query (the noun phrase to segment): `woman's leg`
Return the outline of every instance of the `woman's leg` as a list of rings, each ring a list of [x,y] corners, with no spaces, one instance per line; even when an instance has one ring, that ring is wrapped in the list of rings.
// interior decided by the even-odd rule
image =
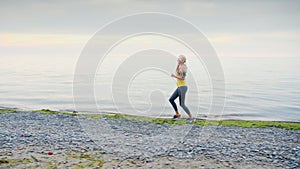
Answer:
[[[192,116],[189,109],[188,108],[185,104],[185,96],[188,88],[186,87],[188,86],[182,86],[178,88],[179,99],[180,105],[188,115],[191,119],[192,117]]]
[[[174,100],[179,96],[179,94],[178,87],[173,93],[169,99],[169,101],[174,109],[176,113],[176,115],[179,115],[177,106]]]

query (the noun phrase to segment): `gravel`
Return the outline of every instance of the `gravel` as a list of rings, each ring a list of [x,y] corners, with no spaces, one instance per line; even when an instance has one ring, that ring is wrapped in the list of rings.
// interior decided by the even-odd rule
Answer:
[[[75,116],[60,114],[43,114],[35,112],[21,112],[19,113],[4,113],[0,114],[0,156],[2,160],[8,157],[13,157],[17,154],[45,154],[50,151],[56,152],[77,150],[83,152],[94,151],[101,151],[102,156],[108,156],[113,157],[119,161],[133,159],[147,163],[151,163],[160,158],[164,158],[168,157],[182,160],[197,159],[205,159],[226,164],[225,168],[239,168],[244,165],[248,164],[252,164],[266,168],[300,168],[300,131],[280,129],[278,128],[246,128],[217,126],[181,125],[157,124],[134,120],[101,118],[96,120],[86,116]],[[167,162],[165,167],[171,165]]]

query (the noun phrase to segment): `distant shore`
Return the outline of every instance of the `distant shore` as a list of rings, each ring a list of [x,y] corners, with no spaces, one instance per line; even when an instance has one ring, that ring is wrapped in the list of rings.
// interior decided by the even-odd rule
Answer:
[[[186,124],[184,119],[176,121],[169,119],[152,118],[117,114],[84,114],[76,112],[58,112],[49,110],[25,111],[1,109],[0,114],[0,162],[1,168],[92,168],[187,168],[296,168],[300,167],[299,123],[231,120],[216,121],[199,119],[193,124]]]

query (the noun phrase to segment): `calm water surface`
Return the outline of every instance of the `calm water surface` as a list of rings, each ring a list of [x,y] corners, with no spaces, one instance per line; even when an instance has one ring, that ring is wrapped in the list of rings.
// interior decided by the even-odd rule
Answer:
[[[226,101],[223,113],[208,113],[212,97],[211,94],[212,90],[209,78],[203,66],[188,62],[188,66],[190,71],[188,75],[189,81],[189,88],[187,96],[187,104],[191,110],[191,112],[201,118],[247,119],[259,120],[300,121],[300,58],[291,57],[281,58],[257,58],[259,57],[247,58],[228,57],[220,59],[224,70],[226,89]],[[63,57],[5,57],[1,56],[0,69],[0,105],[2,108],[35,109],[74,110],[72,87],[73,81],[73,76],[76,64],[77,58]],[[156,70],[150,70],[137,74],[128,86],[128,91],[118,91],[118,86],[112,91],[112,82],[114,75],[114,70],[117,70],[118,66],[117,62],[112,59],[103,64],[96,74],[95,79],[95,98],[100,112],[120,112],[129,114],[167,117],[172,116],[173,110],[168,102],[168,98],[176,87],[175,82],[167,73]],[[127,92],[129,103],[123,102],[115,103],[113,99],[123,92]],[[83,102],[84,106],[88,112],[91,103]],[[192,80],[197,81],[195,86]],[[176,63],[171,62],[175,66]]]

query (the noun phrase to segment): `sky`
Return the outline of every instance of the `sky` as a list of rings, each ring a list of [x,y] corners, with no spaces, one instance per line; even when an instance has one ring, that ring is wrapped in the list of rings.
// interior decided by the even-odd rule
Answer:
[[[89,39],[102,27],[113,20],[124,16],[142,12],[160,12],[178,16],[187,20],[195,25],[208,39],[213,46],[220,57],[300,57],[300,50],[299,46],[300,42],[300,0],[255,0],[251,1],[231,0],[224,1],[192,0],[181,1],[177,0],[170,1],[164,0],[159,1],[133,0],[84,0],[63,1],[53,0],[49,1],[27,0],[20,1],[16,0],[2,0],[0,4],[0,56],[18,56],[22,57],[31,56],[47,57],[56,56],[77,57]]]

